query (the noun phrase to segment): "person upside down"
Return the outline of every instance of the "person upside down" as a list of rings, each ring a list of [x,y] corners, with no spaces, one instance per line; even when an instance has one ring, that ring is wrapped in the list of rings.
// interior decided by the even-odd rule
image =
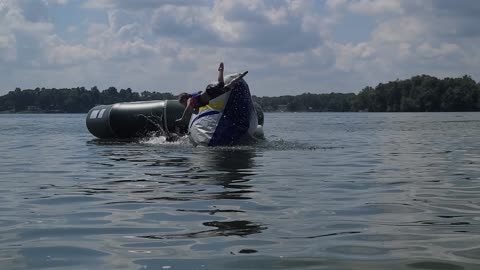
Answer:
[[[208,104],[210,100],[226,92],[228,87],[237,81],[243,78],[248,72],[248,70],[233,80],[227,85],[225,85],[224,80],[224,65],[222,61],[218,68],[218,80],[217,84],[209,84],[203,92],[202,91],[189,94],[190,93],[181,93],[178,99],[181,104],[185,107],[182,117],[176,120],[176,125],[179,126],[185,121],[190,119],[193,112],[198,113],[199,108]]]

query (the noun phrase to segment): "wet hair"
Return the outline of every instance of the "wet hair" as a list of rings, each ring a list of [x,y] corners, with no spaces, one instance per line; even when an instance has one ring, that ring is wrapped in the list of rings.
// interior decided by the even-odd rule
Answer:
[[[182,101],[185,101],[185,103],[188,99],[189,97],[190,99],[191,95],[185,92],[181,93],[178,97],[178,101],[182,103]]]
[[[223,82],[211,83],[206,87],[205,91],[209,96],[212,99],[217,97],[226,92],[226,90],[224,87],[224,82],[222,81]]]

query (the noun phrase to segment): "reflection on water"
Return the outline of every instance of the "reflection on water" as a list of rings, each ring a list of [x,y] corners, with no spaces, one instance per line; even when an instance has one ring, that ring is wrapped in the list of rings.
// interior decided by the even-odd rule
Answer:
[[[235,200],[250,200],[249,194],[256,191],[247,183],[254,178],[256,166],[254,162],[257,153],[254,147],[243,147],[241,148],[217,148],[213,149],[201,148],[193,149],[191,155],[187,157],[172,157],[159,159],[155,156],[147,157],[143,152],[129,151],[120,153],[108,150],[101,154],[114,161],[123,161],[130,162],[138,166],[155,167],[156,173],[144,173],[148,179],[105,180],[108,185],[117,187],[126,184],[140,186],[130,190],[130,193],[143,195],[135,200],[109,202],[109,204],[134,203],[141,203],[150,202],[161,203],[165,201],[202,201]],[[213,220],[201,223],[206,227],[214,227],[215,229],[192,231],[176,234],[136,235],[140,238],[155,239],[178,239],[207,238],[219,236],[244,236],[259,233],[268,228],[264,225],[246,220],[233,220],[223,221]],[[242,213],[244,217],[249,214],[244,210],[223,208],[219,209],[215,206],[206,205],[216,209],[204,209],[176,208],[175,212],[208,214],[218,216],[223,213]],[[108,188],[91,187],[83,192],[92,193],[101,192],[99,193],[113,192]],[[162,172],[162,169],[166,167],[174,169]],[[205,186],[220,186],[213,190]],[[159,185],[165,185],[169,188],[163,187],[159,193]]]
[[[202,171],[208,173],[212,182],[223,187],[225,189],[214,198],[216,199],[249,199],[248,194],[254,191],[248,182],[255,178],[255,171],[259,167],[253,162],[256,155],[255,149],[252,147],[250,148],[246,147],[244,148],[232,149],[226,148],[222,149],[220,148],[212,150],[206,149],[200,149],[193,154],[192,159],[192,163]],[[196,172],[191,174],[195,178]]]
[[[230,221],[226,222],[216,221],[206,222],[202,223],[203,225],[217,228],[212,230],[206,230],[197,232],[193,232],[181,234],[159,235],[155,235],[137,236],[141,238],[156,239],[173,239],[196,238],[206,238],[218,236],[246,236],[252,234],[260,233],[263,230],[267,228],[257,224],[252,224],[251,222],[242,220],[237,220],[235,221]]]
[[[139,186],[140,189],[131,190],[132,193],[151,193],[158,190],[156,184],[166,185],[178,187],[192,187],[206,185],[218,185],[222,187],[221,191],[207,193],[202,189],[175,189],[174,195],[167,192],[170,196],[144,197],[143,200],[175,200],[179,201],[221,199],[249,199],[248,194],[254,191],[248,182],[252,180],[258,167],[253,159],[258,155],[254,147],[237,148],[193,149],[189,156],[169,157],[159,159],[153,151],[147,155],[143,152],[139,152],[130,149],[120,150],[105,149],[100,154],[113,162],[88,162],[95,167],[115,167],[117,162],[127,162],[136,167],[148,167],[142,179],[118,179],[118,175],[110,174],[101,178],[105,181],[100,184],[104,187],[85,187],[82,192],[93,193],[106,193],[111,189],[123,184]]]

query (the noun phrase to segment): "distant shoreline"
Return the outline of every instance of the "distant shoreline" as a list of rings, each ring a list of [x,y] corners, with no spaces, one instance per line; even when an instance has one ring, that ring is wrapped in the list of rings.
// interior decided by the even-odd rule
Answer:
[[[20,111],[16,112],[8,111],[0,111],[0,114],[71,114],[68,112],[60,111],[56,112],[48,111]],[[86,112],[75,112],[78,113],[88,113]]]
[[[480,111],[480,85],[467,75],[459,78],[448,78],[440,79],[427,75],[419,75],[406,80],[397,80],[386,83],[381,83],[374,87],[366,87],[357,94],[353,93],[305,93],[297,95],[270,97],[264,96],[258,98],[252,90],[252,99],[266,112],[406,112],[459,112]],[[156,100],[174,100],[178,97],[171,93],[147,92],[149,91],[137,92],[129,88],[117,90],[114,86],[101,91],[97,87],[93,87],[89,90],[83,87],[52,89],[40,88],[23,90],[18,88],[0,97],[0,113],[85,113],[98,104],[114,104],[122,102],[142,102]]]

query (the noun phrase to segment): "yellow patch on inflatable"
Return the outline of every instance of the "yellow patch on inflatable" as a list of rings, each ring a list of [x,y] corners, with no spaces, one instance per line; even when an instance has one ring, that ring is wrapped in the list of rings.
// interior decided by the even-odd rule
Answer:
[[[223,100],[219,100],[215,102],[211,102],[208,104],[199,108],[199,112],[198,113],[202,112],[202,111],[210,109],[211,110],[222,111],[224,109],[225,105],[225,101]]]

